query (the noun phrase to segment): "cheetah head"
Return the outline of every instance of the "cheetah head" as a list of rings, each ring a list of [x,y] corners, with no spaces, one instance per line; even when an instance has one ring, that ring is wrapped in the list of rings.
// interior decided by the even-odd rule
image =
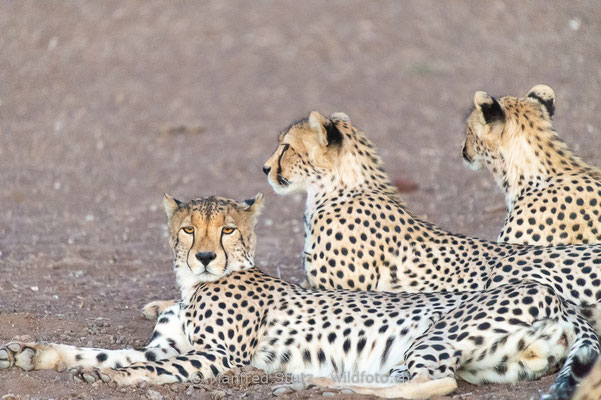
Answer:
[[[338,123],[350,122],[348,116],[342,113],[334,113],[329,119],[316,111],[312,111],[307,118],[294,123],[279,135],[277,148],[264,165],[263,170],[267,176],[269,182],[277,193],[284,194],[306,190],[309,185],[316,183],[320,179],[325,179],[331,170],[342,145],[343,135],[339,129]]]
[[[184,203],[166,194],[163,202],[168,219],[169,241],[174,253],[174,266],[180,285],[193,285],[200,282],[214,281],[231,273],[253,267],[256,239],[254,228],[262,206],[263,195],[259,193],[253,198],[240,202],[220,197],[209,197],[201,198]]]
[[[555,95],[552,89],[545,85],[536,85],[530,89],[523,98],[507,96],[497,99],[482,91],[476,92],[474,96],[474,108],[467,120],[466,137],[463,143],[463,157],[468,167],[475,170],[480,168],[484,165],[491,167],[501,156],[503,149],[526,139],[528,143],[535,141],[539,131],[551,129],[551,120],[554,113]]]

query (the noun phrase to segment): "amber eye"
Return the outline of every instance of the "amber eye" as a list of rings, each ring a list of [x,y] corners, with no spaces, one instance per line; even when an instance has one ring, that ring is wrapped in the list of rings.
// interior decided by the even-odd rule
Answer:
[[[224,227],[223,229],[223,233],[226,234],[231,234],[235,229],[236,228],[228,227]]]
[[[192,234],[194,231],[194,227],[190,226],[188,226],[183,228],[183,231],[188,234]]]

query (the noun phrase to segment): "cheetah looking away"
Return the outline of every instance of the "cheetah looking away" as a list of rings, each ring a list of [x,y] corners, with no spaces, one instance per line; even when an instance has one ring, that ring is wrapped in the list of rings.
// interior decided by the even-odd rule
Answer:
[[[551,287],[534,282],[509,283],[487,291],[407,294],[357,291],[312,291],[264,274],[253,263],[256,238],[254,228],[262,203],[262,196],[240,203],[224,198],[210,197],[183,203],[167,196],[164,201],[174,259],[174,268],[182,300],[161,312],[148,347],[140,349],[109,350],[54,344],[12,342],[0,347],[0,368],[20,367],[25,370],[70,369],[86,381],[101,381],[127,385],[143,382],[158,384],[211,379],[233,368],[251,364],[268,372],[279,371],[313,376],[315,382],[344,386],[346,376],[388,375],[391,368],[407,365],[410,381],[402,383],[389,381],[376,387],[367,385],[352,386],[355,391],[386,397],[422,398],[452,392],[456,387],[456,376],[473,383],[516,381],[535,378],[558,369],[562,360],[567,358],[552,389],[552,397],[568,400],[577,383],[579,366],[594,362],[599,353],[599,338],[574,305],[562,299]]]
[[[474,108],[467,121],[466,137],[463,147],[463,157],[469,167],[475,170],[485,164],[505,194],[508,213],[498,240],[504,242],[540,245],[551,245],[601,242],[601,170],[576,157],[553,129],[551,120],[555,106],[555,95],[552,89],[545,85],[536,85],[522,98],[507,96],[496,99],[481,91],[474,95]]]
[[[504,283],[529,279],[549,285],[567,300],[582,306],[601,332],[601,314],[599,308],[601,297],[601,245],[538,247],[493,242],[450,233],[413,215],[407,208],[387,176],[372,143],[352,125],[347,115],[338,112],[328,118],[315,111],[306,119],[294,123],[280,134],[277,148],[263,169],[276,193],[284,194],[296,191],[305,191],[307,195],[304,217],[305,237],[303,262],[308,286],[323,289],[351,289],[404,292],[460,291],[490,288]]]

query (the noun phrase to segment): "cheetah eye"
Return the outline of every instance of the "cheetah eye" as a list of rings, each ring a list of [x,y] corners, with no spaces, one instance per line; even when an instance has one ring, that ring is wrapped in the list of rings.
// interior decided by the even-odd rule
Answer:
[[[194,231],[194,227],[190,226],[188,226],[183,228],[183,231],[188,234],[192,234]]]
[[[235,228],[231,227],[224,227],[222,231],[224,234],[228,234],[228,235],[234,232]]]

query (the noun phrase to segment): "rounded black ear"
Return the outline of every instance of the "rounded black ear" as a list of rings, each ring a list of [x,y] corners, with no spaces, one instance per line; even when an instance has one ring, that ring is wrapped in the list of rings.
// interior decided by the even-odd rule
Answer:
[[[341,144],[342,142],[343,136],[342,134],[336,125],[333,121],[329,120],[327,124],[325,126],[327,134],[327,146],[337,146]]]
[[[482,114],[484,124],[499,123],[497,122],[504,123],[505,121],[505,115],[504,111],[498,101],[493,97],[489,96],[486,92],[482,91],[477,91],[474,96],[474,105]]]
[[[253,224],[256,224],[258,218],[261,213],[263,206],[263,197],[264,197],[262,193],[258,193],[253,197],[245,200],[238,204],[239,209],[246,212],[250,212],[252,216],[251,219]]]
[[[334,146],[339,145],[342,141],[342,133],[338,129],[333,121],[325,117],[317,111],[314,111],[310,113],[308,120],[310,128],[317,133],[319,142],[323,146]]]
[[[255,196],[247,199],[238,204],[239,208],[244,211],[248,211],[252,210],[257,211],[261,209],[263,205],[263,197],[264,197],[262,193],[257,193]]]
[[[163,204],[165,211],[169,220],[170,219],[175,213],[183,204],[182,202],[165,193],[164,195]]]
[[[350,117],[345,113],[343,112],[335,112],[331,114],[329,118],[333,121],[337,121],[336,120],[344,122],[351,123]]]
[[[552,88],[546,85],[538,84],[533,87],[528,91],[526,96],[534,99],[538,101],[546,109],[549,116],[551,118],[553,117],[555,110],[555,94]]]

